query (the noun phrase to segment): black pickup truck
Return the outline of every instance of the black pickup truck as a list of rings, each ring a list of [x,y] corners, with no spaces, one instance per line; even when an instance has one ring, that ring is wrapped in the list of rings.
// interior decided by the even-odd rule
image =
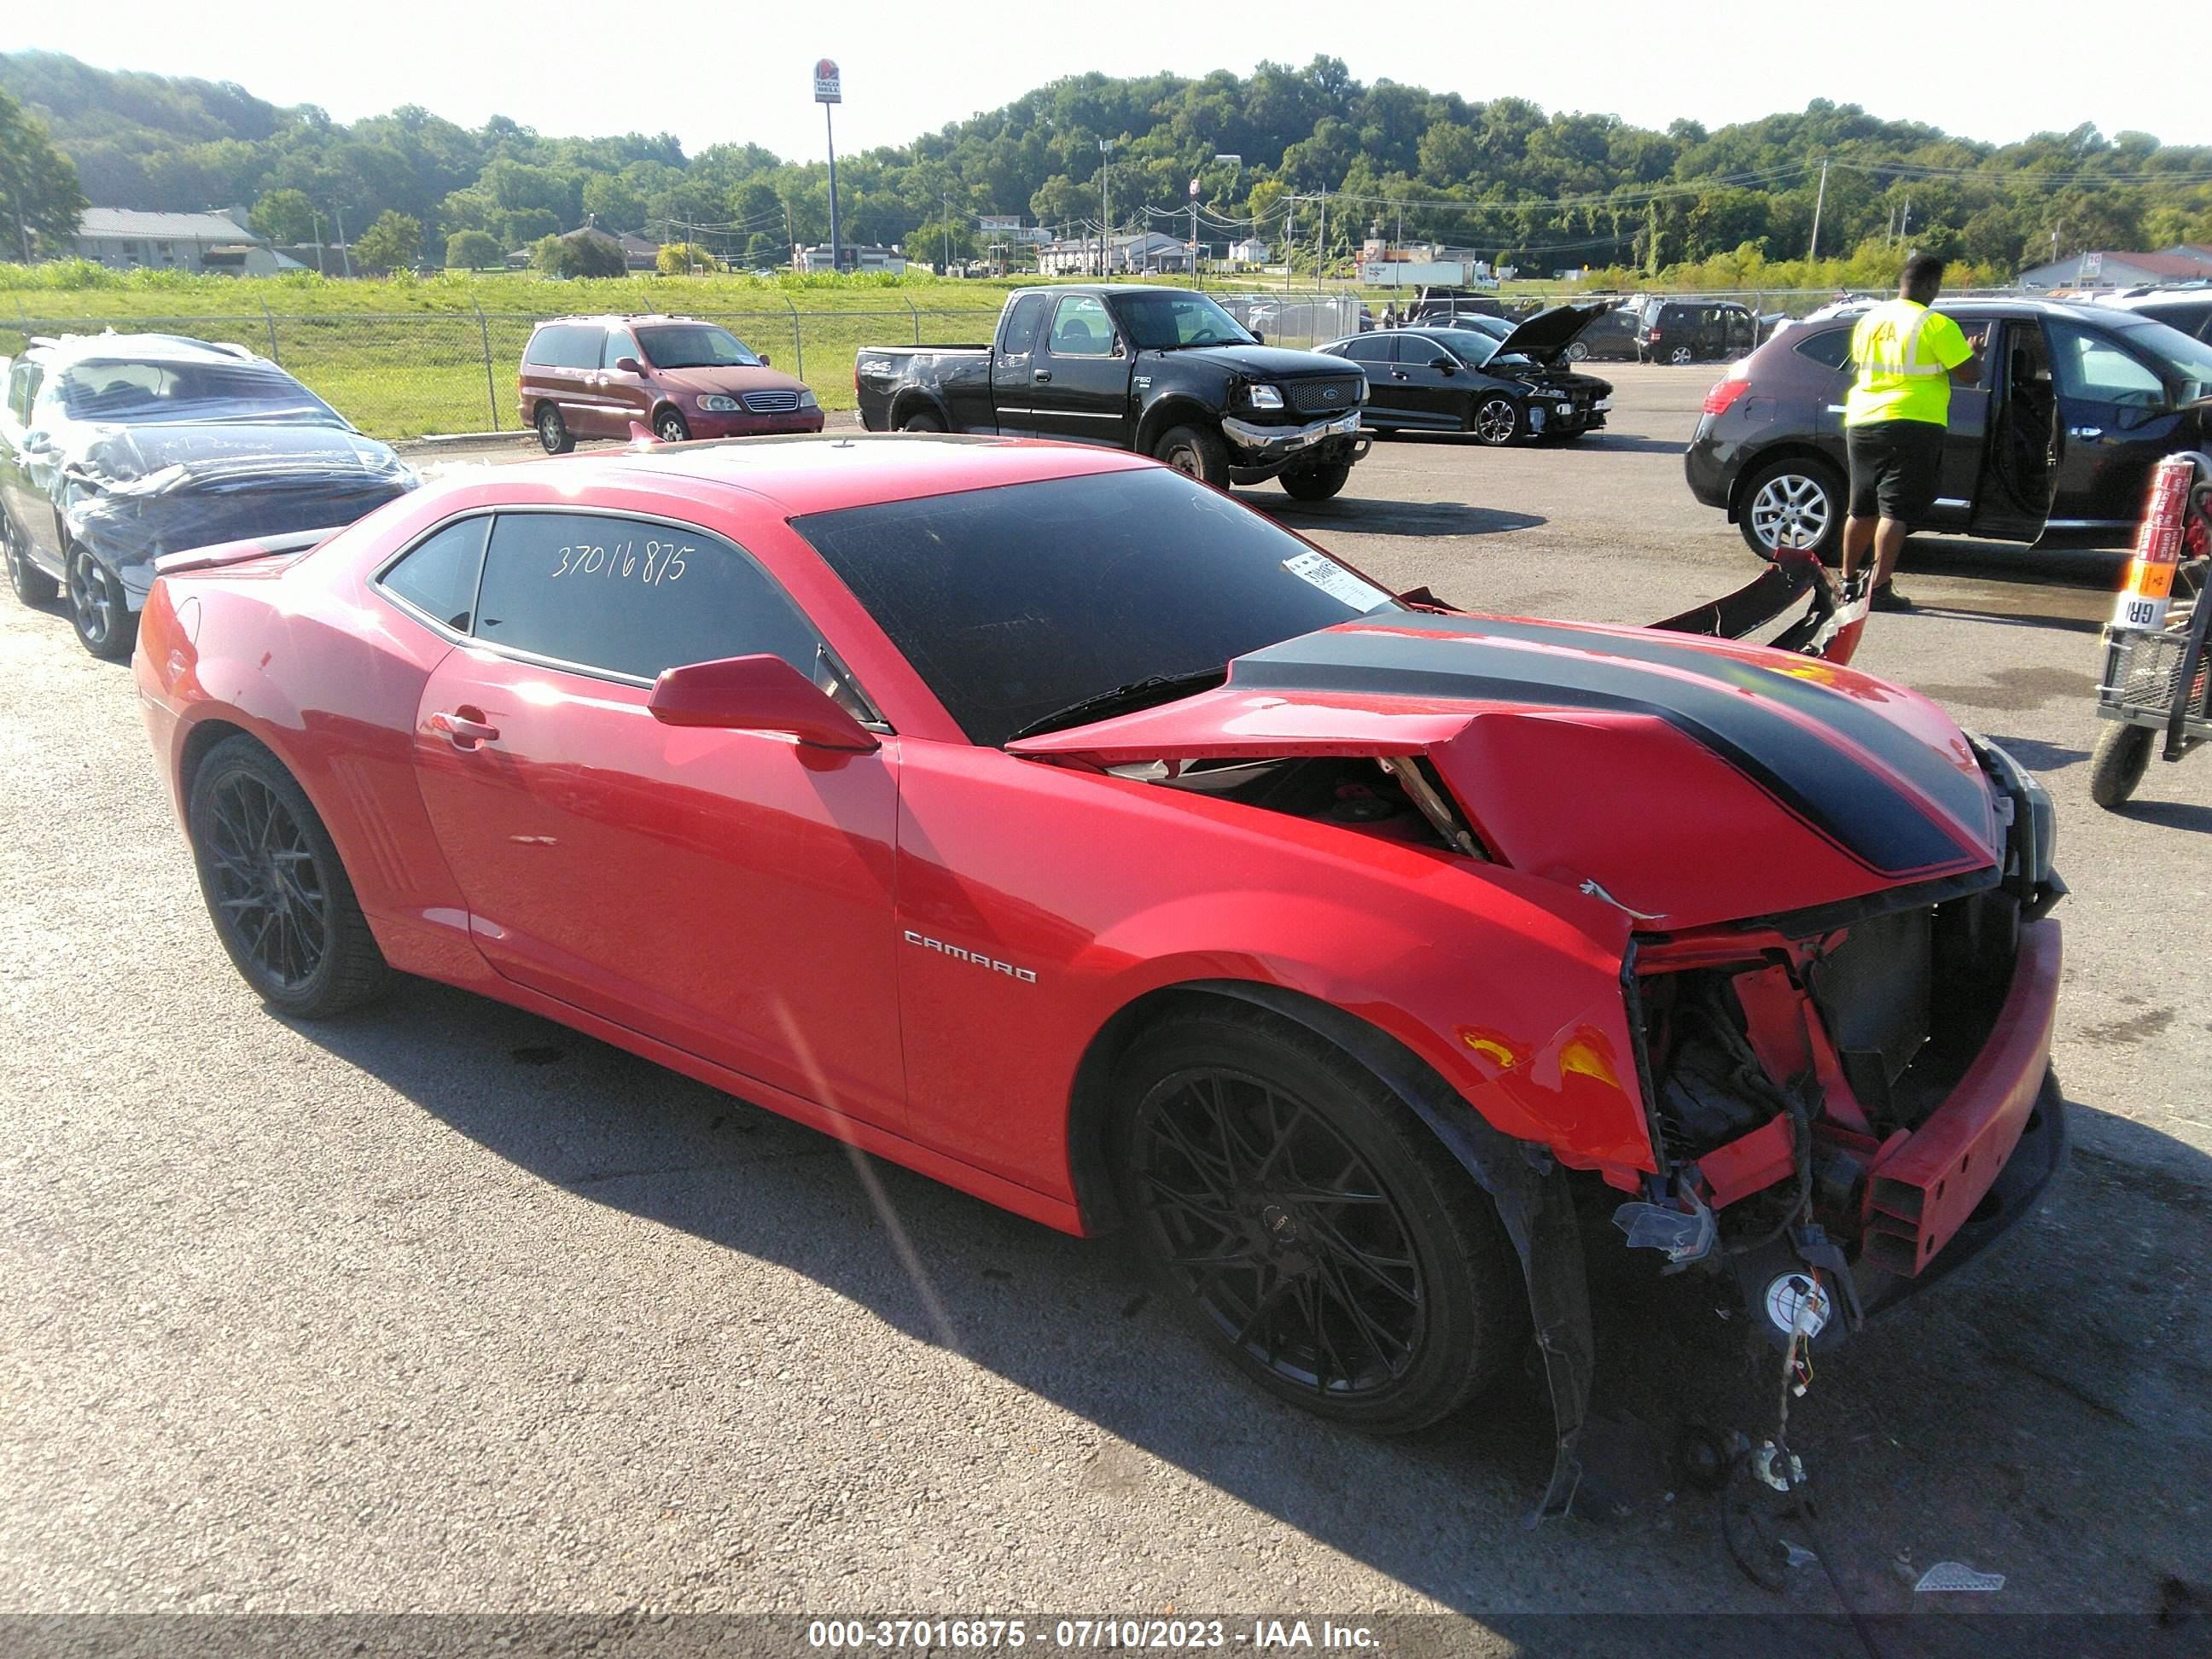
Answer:
[[[1267,347],[1205,295],[1176,288],[1127,285],[1059,285],[1024,289],[1008,298],[993,344],[861,348],[854,372],[863,423],[869,429],[981,433],[1065,440],[1137,451],[1220,487],[1278,477],[1291,496],[1311,501],[1337,495],[1370,442],[1359,434],[1367,381],[1357,365],[1318,354]]]

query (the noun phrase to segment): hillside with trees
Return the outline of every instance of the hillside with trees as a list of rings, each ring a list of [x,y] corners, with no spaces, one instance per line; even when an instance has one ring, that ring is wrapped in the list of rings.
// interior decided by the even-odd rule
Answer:
[[[840,222],[845,238],[975,255],[977,215],[1017,213],[1074,235],[1097,229],[1101,137],[1116,139],[1109,184],[1116,226],[1188,234],[1188,180],[1200,180],[1201,237],[1219,244],[1247,234],[1340,259],[1369,233],[1463,246],[1536,272],[1589,265],[1654,274],[1677,264],[1796,260],[1807,252],[1825,162],[1822,252],[1903,239],[2001,274],[2069,250],[2212,241],[2212,151],[2084,126],[2000,147],[1826,102],[1711,131],[1686,118],[1656,132],[1601,114],[1550,112],[1514,97],[1481,102],[1389,82],[1359,83],[1338,59],[1320,56],[1302,69],[1264,63],[1249,76],[1068,77],[908,143],[840,158]],[[695,245],[700,256],[743,265],[781,262],[792,239],[820,242],[828,234],[826,170],[738,142],[688,155],[669,134],[549,137],[499,116],[471,131],[414,105],[348,125],[311,106],[280,107],[228,83],[100,70],[56,53],[0,54],[0,81],[75,165],[84,197],[98,205],[179,210],[241,205],[274,240],[306,242],[342,217],[356,236],[380,227],[379,256],[480,262],[585,225]]]

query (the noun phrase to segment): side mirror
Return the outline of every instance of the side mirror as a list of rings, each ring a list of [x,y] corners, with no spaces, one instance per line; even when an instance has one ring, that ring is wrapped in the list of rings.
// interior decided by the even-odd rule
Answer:
[[[658,676],[647,707],[655,720],[672,726],[774,732],[790,736],[805,746],[866,753],[881,747],[878,738],[797,669],[778,656],[757,654],[671,667]]]
[[[1264,334],[1258,328],[1248,328],[1248,331],[1255,344],[1265,344],[1266,341]]]
[[[771,360],[768,353],[763,352],[757,354],[759,364],[763,367],[770,367]]]
[[[644,370],[639,360],[634,356],[626,356],[618,358],[613,367],[619,372],[632,374],[642,374]]]
[[[1454,360],[1449,356],[1441,355],[1431,359],[1427,366],[1448,375],[1455,372],[1456,365]]]

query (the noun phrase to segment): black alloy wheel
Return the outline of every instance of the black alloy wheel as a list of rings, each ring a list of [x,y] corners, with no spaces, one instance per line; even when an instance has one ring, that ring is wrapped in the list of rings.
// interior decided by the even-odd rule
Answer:
[[[207,756],[194,776],[186,811],[190,835],[205,902],[220,939],[244,979],[280,1012],[319,1018],[356,1006],[382,990],[390,973],[360,910],[332,842],[303,792],[275,757],[249,737],[228,738]]]
[[[0,549],[3,547],[9,582],[17,599],[26,605],[39,606],[52,603],[58,593],[58,583],[31,562],[27,540],[3,507],[0,507]]]
[[[564,454],[574,450],[575,440],[568,428],[562,413],[556,405],[548,403],[540,405],[537,413],[535,424],[541,446],[548,454]]]
[[[659,441],[665,444],[683,443],[690,440],[690,434],[686,420],[680,411],[671,408],[662,410],[655,418],[653,430]]]
[[[1494,392],[1479,401],[1471,413],[1471,429],[1482,444],[1501,447],[1516,441],[1522,434],[1522,412],[1511,398]]]
[[[135,642],[137,624],[119,583],[87,550],[70,547],[64,555],[71,621],[81,643],[93,656],[106,660],[118,660],[128,657]]]
[[[1117,1170],[1136,1248],[1163,1288],[1206,1339],[1249,1378],[1280,1398],[1335,1421],[1375,1432],[1409,1432],[1446,1417],[1494,1375],[1512,1348],[1522,1299],[1519,1268],[1489,1199],[1376,1079],[1310,1033],[1244,1010],[1174,1022],[1140,1038],[1124,1063]]]

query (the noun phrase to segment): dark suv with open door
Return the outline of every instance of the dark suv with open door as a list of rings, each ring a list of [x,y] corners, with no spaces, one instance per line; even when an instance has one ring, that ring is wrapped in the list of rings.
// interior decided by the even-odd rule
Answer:
[[[1977,348],[1973,382],[1954,385],[1936,500],[1922,530],[2055,547],[2112,547],[2126,545],[2141,512],[2149,471],[2163,454],[2212,444],[2212,346],[2159,323],[2115,308],[2035,301],[1962,301],[1939,304]],[[1839,548],[1848,472],[1843,422],[1852,329],[1866,306],[1833,307],[1780,331],[1711,388],[1684,462],[1686,482],[1699,501],[1725,511],[1755,552],[1770,557],[1778,547],[1810,548],[1832,562]]]

